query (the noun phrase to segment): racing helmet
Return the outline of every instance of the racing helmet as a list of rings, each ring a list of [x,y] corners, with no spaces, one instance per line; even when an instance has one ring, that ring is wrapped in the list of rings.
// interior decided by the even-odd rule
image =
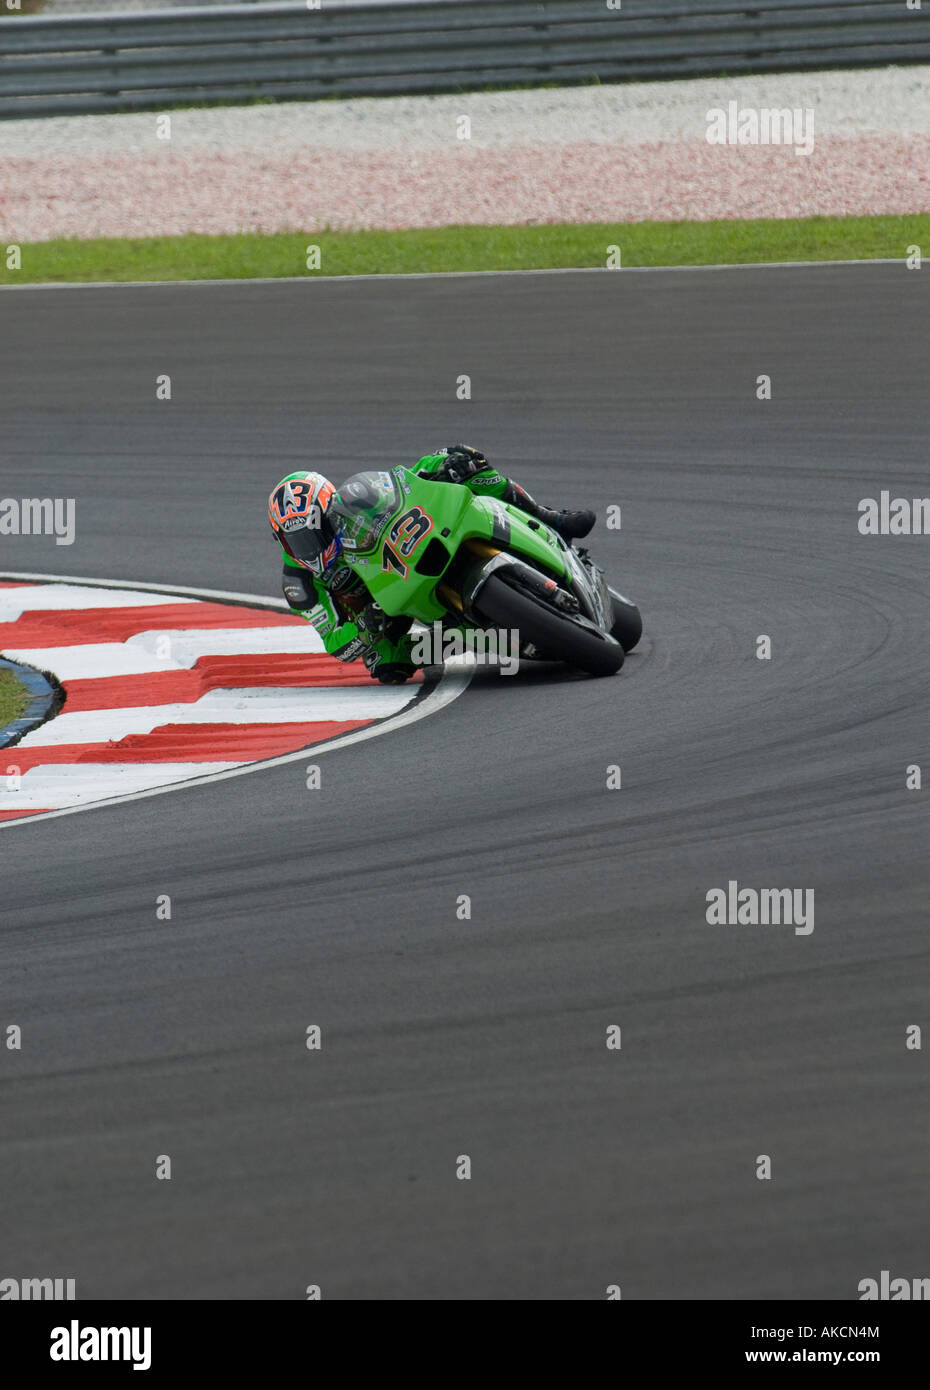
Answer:
[[[280,481],[269,497],[268,516],[273,533],[285,551],[295,562],[319,577],[335,563],[342,549],[342,542],[327,511],[336,492],[333,484],[317,471],[292,473]]]

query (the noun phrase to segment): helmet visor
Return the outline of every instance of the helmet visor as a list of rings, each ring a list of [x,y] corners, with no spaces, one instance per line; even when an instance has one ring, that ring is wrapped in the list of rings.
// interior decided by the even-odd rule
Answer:
[[[310,520],[293,530],[286,530],[283,538],[285,547],[295,560],[303,565],[321,573],[323,554],[333,540],[332,529],[325,517],[316,525],[309,525]]]

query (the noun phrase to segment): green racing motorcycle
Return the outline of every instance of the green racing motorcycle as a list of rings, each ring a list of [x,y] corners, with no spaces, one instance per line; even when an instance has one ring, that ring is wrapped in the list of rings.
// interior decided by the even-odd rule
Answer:
[[[602,571],[590,559],[585,549],[574,548],[552,529],[512,505],[474,494],[467,488],[424,478],[401,466],[357,473],[342,483],[327,512],[342,541],[342,558],[359,576],[387,618],[415,619],[428,626],[451,621],[457,630],[517,631],[520,658],[560,661],[596,676],[615,674],[642,634],[642,618],[636,605],[607,585]]]

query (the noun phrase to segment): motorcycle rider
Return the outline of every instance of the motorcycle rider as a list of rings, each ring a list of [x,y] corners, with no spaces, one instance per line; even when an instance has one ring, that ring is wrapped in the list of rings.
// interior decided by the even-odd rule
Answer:
[[[387,617],[372,599],[363,581],[342,558],[342,541],[327,514],[337,489],[319,472],[291,473],[278,484],[269,497],[269,522],[284,553],[283,591],[290,608],[311,622],[321,635],[327,652],[345,662],[362,659],[370,675],[381,683],[396,684],[408,680],[418,669],[410,659],[413,640],[408,634],[411,619]],[[475,494],[493,497],[515,506],[559,532],[567,540],[585,537],[595,523],[593,511],[558,511],[539,505],[524,489],[495,470],[479,450],[459,443],[420,458],[415,469],[422,478],[467,486]]]

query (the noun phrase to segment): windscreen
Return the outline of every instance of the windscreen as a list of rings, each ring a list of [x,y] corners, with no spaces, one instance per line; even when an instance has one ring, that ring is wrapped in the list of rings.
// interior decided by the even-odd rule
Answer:
[[[355,474],[342,485],[330,506],[328,514],[331,518],[334,527],[341,537],[346,550],[365,553],[374,547],[389,518],[397,511],[402,499],[392,475],[384,471],[369,471]]]

